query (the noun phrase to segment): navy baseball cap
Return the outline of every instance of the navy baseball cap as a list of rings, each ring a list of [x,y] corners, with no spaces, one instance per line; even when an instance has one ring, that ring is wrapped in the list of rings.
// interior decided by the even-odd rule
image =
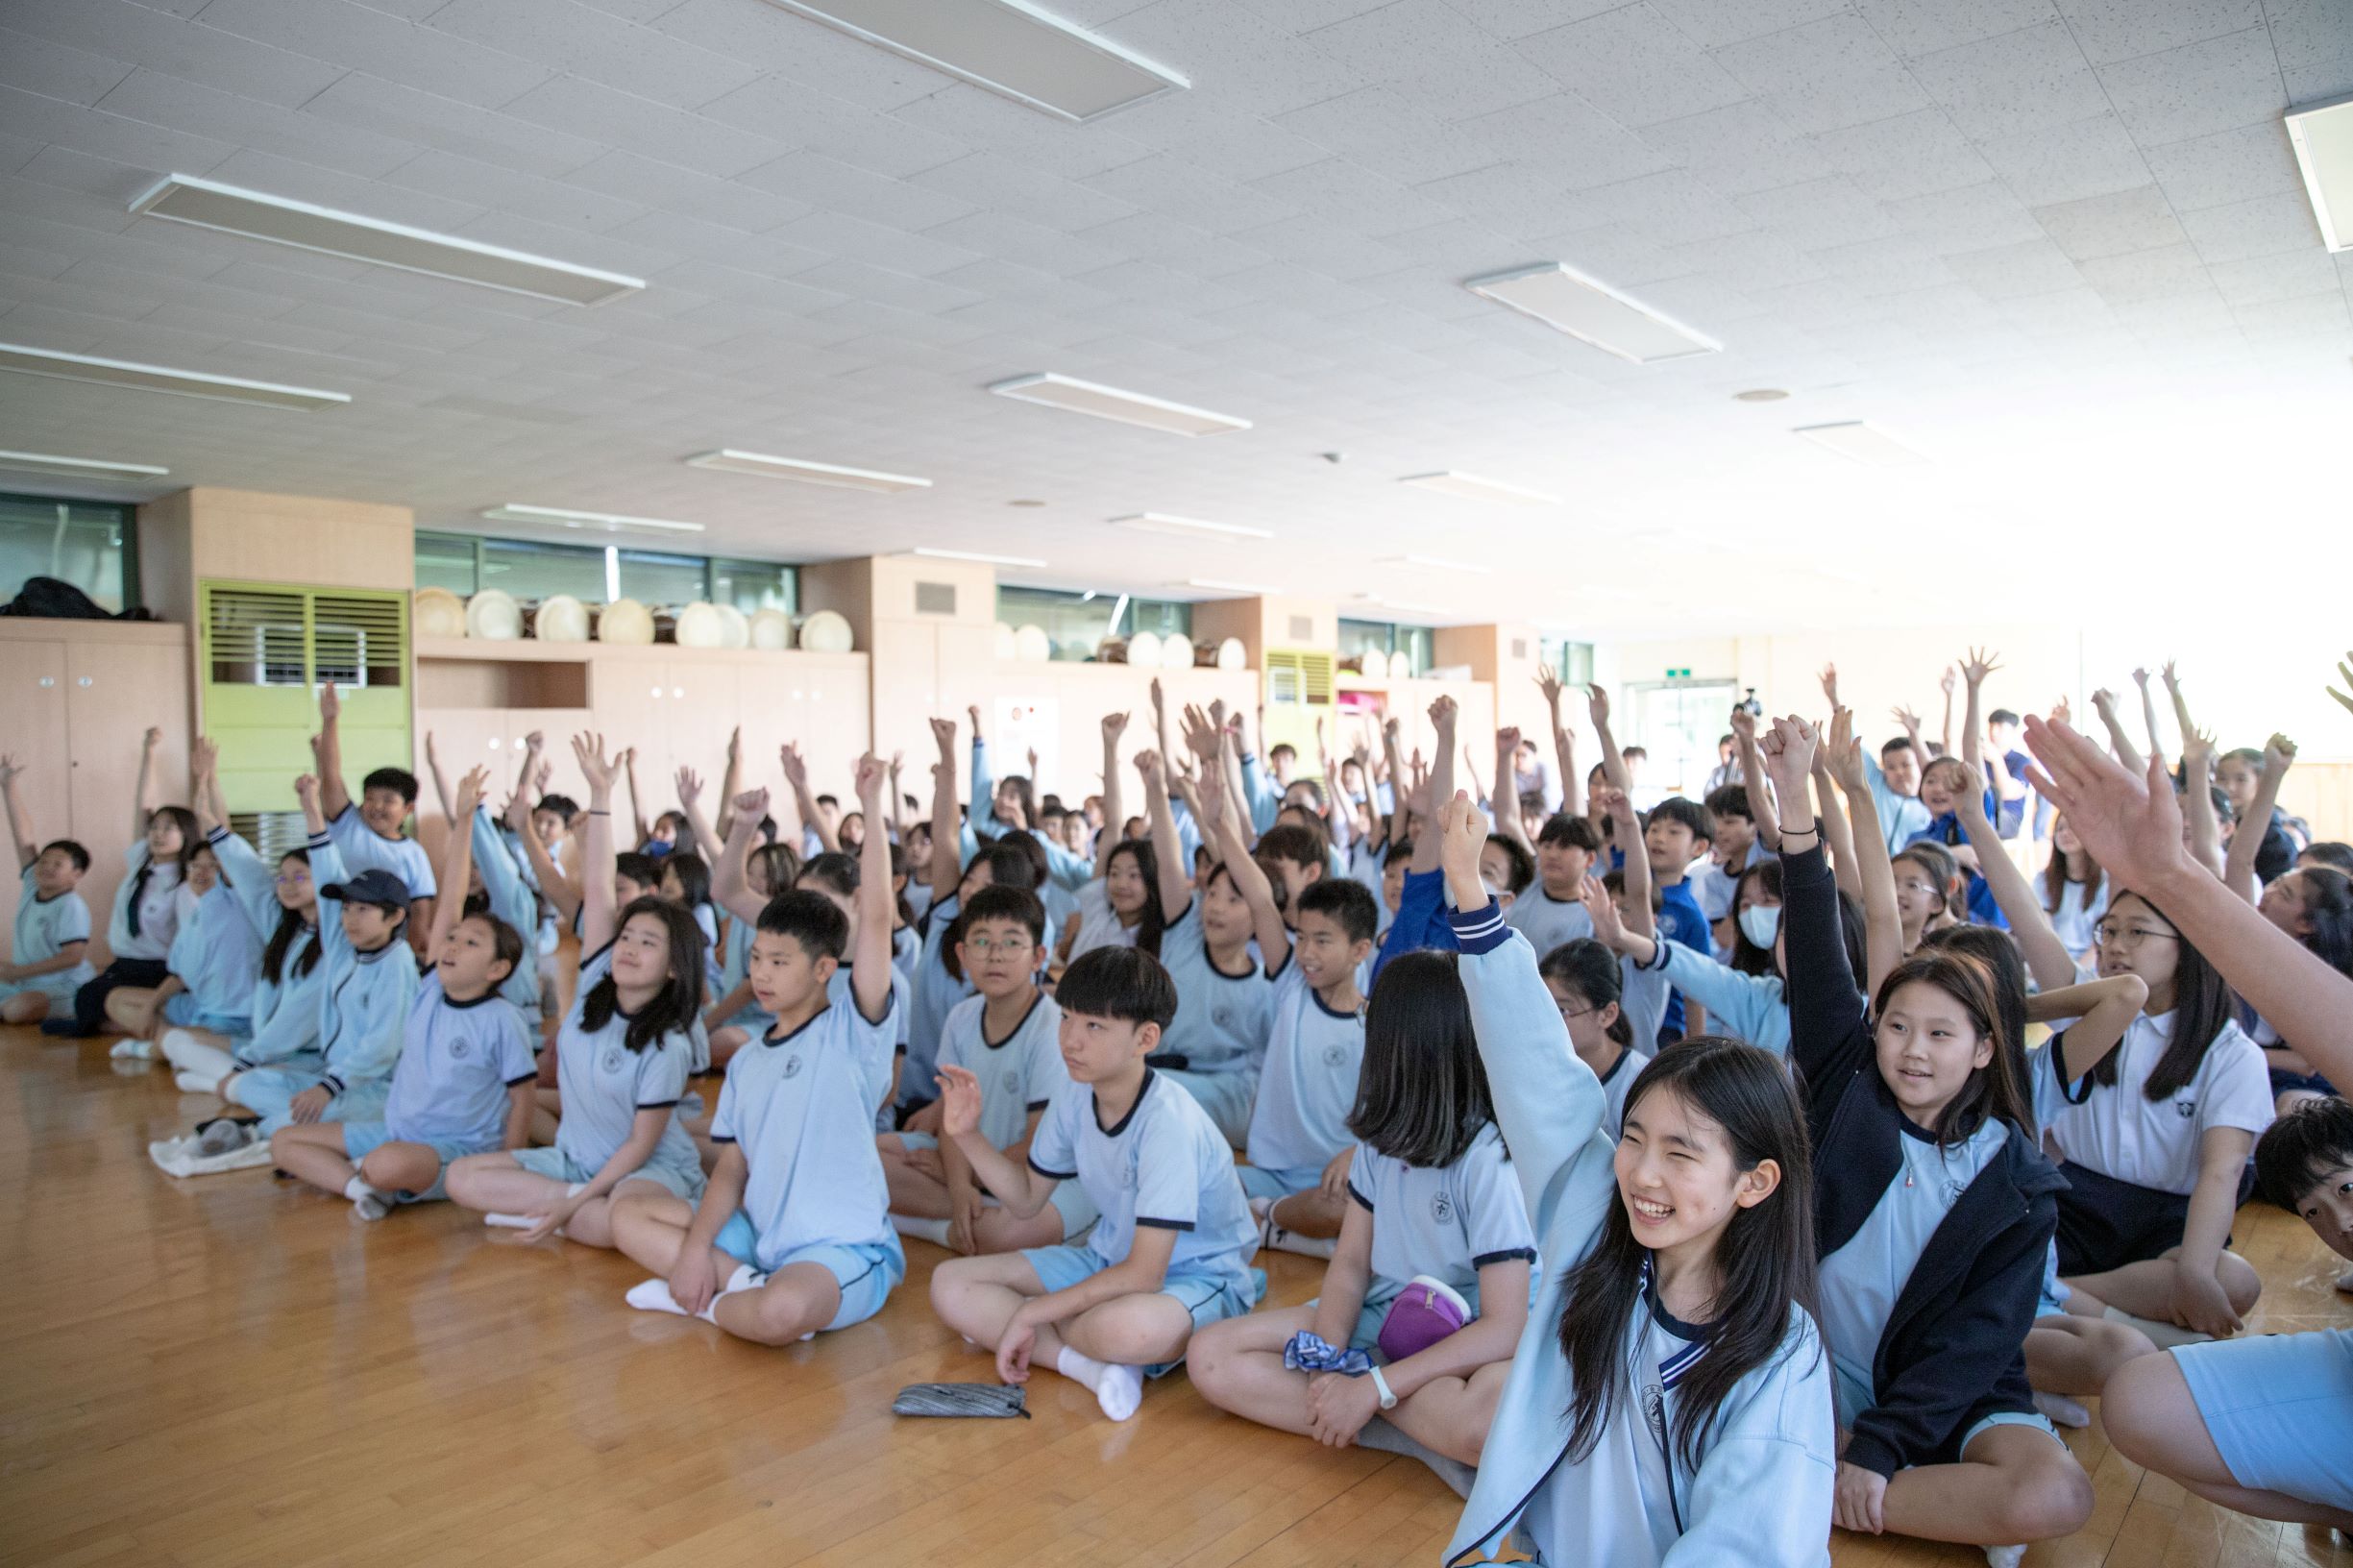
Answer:
[[[318,894],[349,903],[372,905],[405,913],[410,903],[410,895],[403,879],[381,868],[369,868],[343,882],[320,887]]]

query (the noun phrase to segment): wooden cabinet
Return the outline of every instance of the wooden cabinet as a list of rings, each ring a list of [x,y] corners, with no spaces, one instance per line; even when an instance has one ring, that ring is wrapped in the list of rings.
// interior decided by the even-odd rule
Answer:
[[[123,851],[131,841],[138,761],[145,729],[158,726],[164,734],[155,760],[158,800],[184,804],[188,797],[189,649],[185,626],[154,623],[40,621],[0,618],[0,745],[16,756],[26,771],[17,787],[29,828],[40,841],[68,836],[86,845],[94,863],[80,886],[101,934],[124,868]],[[0,899],[0,943],[12,923],[15,898]]]

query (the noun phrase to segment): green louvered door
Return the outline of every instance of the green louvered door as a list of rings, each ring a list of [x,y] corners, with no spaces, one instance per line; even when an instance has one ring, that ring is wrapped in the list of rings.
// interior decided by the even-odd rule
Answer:
[[[343,698],[341,731],[345,776],[355,795],[365,772],[381,766],[411,767],[408,595],[396,591],[312,588],[294,585],[206,580],[199,584],[204,724],[220,747],[221,788],[233,815],[293,810],[291,780],[313,766],[307,739],[317,730],[317,690],[332,680]]]

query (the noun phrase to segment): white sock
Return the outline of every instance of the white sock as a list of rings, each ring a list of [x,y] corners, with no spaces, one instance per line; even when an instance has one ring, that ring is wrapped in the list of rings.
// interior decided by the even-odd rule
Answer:
[[[1093,1390],[1104,1414],[1114,1421],[1126,1421],[1140,1409],[1143,1377],[1140,1367],[1098,1361],[1066,1345],[1058,1353],[1057,1371]]]
[[[1297,1255],[1327,1260],[1334,1256],[1337,1238],[1319,1238],[1305,1237],[1283,1227],[1273,1216],[1273,1205],[1269,1204],[1262,1221],[1261,1245],[1265,1248],[1289,1252]]]
[[[947,1219],[928,1219],[901,1214],[895,1212],[888,1216],[896,1234],[921,1239],[944,1248],[948,1246],[950,1223]]]
[[[183,1093],[216,1094],[222,1078],[210,1074],[183,1070],[175,1074],[175,1085]]]
[[[196,1076],[209,1078],[215,1083],[235,1069],[234,1060],[228,1051],[200,1041],[184,1027],[166,1030],[159,1042],[162,1055],[178,1069]]]
[[[2161,1351],[2188,1344],[2209,1342],[2212,1336],[2176,1324],[2146,1319],[2133,1315],[2115,1306],[2108,1306],[2103,1314],[2107,1319],[2123,1323],[2140,1331]]]
[[[1990,1568],[2019,1568],[2027,1548],[2022,1545],[1988,1546],[1983,1549]]]
[[[2077,1429],[2089,1428],[2091,1420],[2090,1412],[2081,1403],[2068,1396],[2037,1389],[2032,1392],[2033,1401],[2038,1410],[2057,1425]]]
[[[538,1222],[533,1216],[528,1215],[495,1213],[485,1213],[481,1220],[486,1226],[523,1230],[527,1230]]]
[[[355,1173],[347,1183],[344,1194],[352,1200],[356,1217],[365,1221],[376,1221],[384,1217],[396,1204],[396,1196],[374,1187]]]
[[[645,1281],[630,1288],[625,1295],[625,1303],[637,1310],[666,1312],[677,1315],[689,1315],[673,1296],[666,1278],[656,1277]]]

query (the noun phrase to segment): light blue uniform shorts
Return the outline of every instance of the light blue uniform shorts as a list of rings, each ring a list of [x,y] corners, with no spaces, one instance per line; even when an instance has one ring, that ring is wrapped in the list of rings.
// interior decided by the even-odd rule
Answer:
[[[774,1268],[811,1262],[830,1270],[840,1289],[841,1305],[834,1317],[823,1328],[828,1332],[851,1326],[876,1314],[906,1273],[903,1253],[896,1247],[878,1243],[859,1245],[820,1245],[796,1250],[780,1259]],[[756,1269],[758,1236],[744,1211],[737,1211],[714,1239],[716,1248]]]
[[[1194,1333],[1217,1321],[1247,1314],[1254,1307],[1262,1287],[1253,1274],[1229,1275],[1201,1273],[1172,1269],[1165,1275],[1161,1292],[1184,1306],[1191,1317]],[[1026,1249],[1019,1255],[1031,1265],[1046,1294],[1067,1288],[1111,1266],[1113,1262],[1087,1245]],[[1148,1377],[1158,1378],[1181,1363],[1181,1360],[1143,1368]]]
[[[291,1102],[297,1095],[319,1084],[320,1072],[313,1070],[290,1070],[281,1067],[259,1067],[234,1072],[229,1086],[234,1090],[228,1098],[261,1115],[260,1133],[266,1137],[292,1123]],[[388,1078],[354,1085],[330,1102],[320,1120],[346,1123],[380,1121],[389,1093]]]
[[[2227,1471],[2241,1486],[2277,1492],[2341,1510],[2353,1511],[2353,1330],[2334,1330],[2257,1336],[2181,1346],[2171,1352]]]
[[[245,1040],[253,1034],[250,1015],[234,1015],[206,1011],[200,1008],[193,992],[180,992],[165,1000],[162,1013],[167,1021],[177,1026],[200,1028],[234,1040]]]
[[[593,1180],[597,1172],[585,1169],[553,1146],[526,1148],[510,1152],[520,1168],[569,1185],[583,1185]],[[686,1171],[656,1162],[650,1162],[618,1183],[615,1189],[631,1182],[649,1182],[659,1186],[675,1196],[692,1203],[699,1198],[706,1182],[699,1164]]]
[[[455,1159],[489,1151],[478,1144],[456,1139],[398,1139],[391,1132],[387,1124],[380,1121],[343,1122],[343,1139],[347,1157],[356,1164],[375,1149],[393,1141],[414,1142],[432,1149],[440,1160],[440,1169],[430,1187],[421,1192],[402,1191],[396,1195],[402,1203],[443,1201],[447,1198],[444,1184],[448,1167]]]

